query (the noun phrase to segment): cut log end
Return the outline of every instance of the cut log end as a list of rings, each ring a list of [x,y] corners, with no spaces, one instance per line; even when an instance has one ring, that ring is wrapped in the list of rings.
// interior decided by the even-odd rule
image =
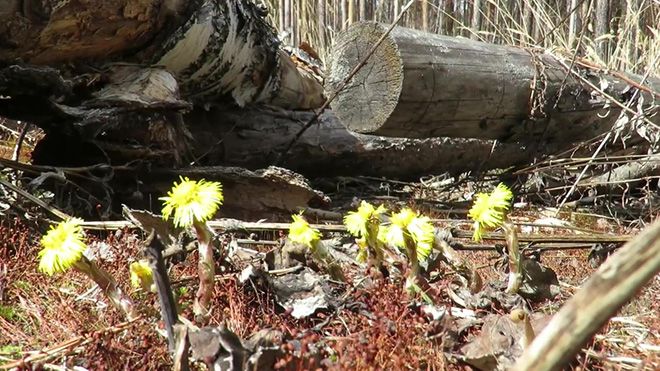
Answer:
[[[396,107],[402,90],[403,76],[403,64],[399,49],[393,39],[386,37],[363,67],[355,75],[342,90],[332,105],[335,112],[343,124],[354,131],[364,133],[374,132],[386,122]],[[372,48],[387,31],[384,25],[372,22],[353,24],[337,41],[329,61],[331,74],[327,77],[326,88],[333,92],[340,88],[341,83],[357,65],[361,63]]]

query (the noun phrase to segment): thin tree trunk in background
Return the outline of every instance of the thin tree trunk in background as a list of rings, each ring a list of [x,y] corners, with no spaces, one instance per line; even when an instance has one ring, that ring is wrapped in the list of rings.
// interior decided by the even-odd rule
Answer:
[[[538,16],[533,12],[533,21],[532,26],[533,30],[532,34],[534,39],[536,43],[540,43],[543,36],[542,36],[540,20]],[[532,4],[530,4],[530,9],[532,6]],[[528,1],[532,1],[530,0],[525,0]]]
[[[578,28],[578,21],[579,9],[575,9],[578,4],[578,0],[571,0],[569,4],[568,11],[570,12],[569,17],[569,29],[568,42],[568,46],[571,50],[575,45],[575,39],[577,34]]]
[[[317,0],[317,10],[318,16],[317,23],[319,38],[320,47],[325,48],[326,44],[326,26],[325,22],[326,16],[326,0]]]
[[[438,8],[436,25],[438,34],[450,34],[447,26],[448,22],[447,20],[448,18],[445,12],[447,7],[446,4],[446,0],[438,0],[438,5],[437,3]]]
[[[366,0],[359,0],[359,20],[362,21],[363,21],[367,19],[366,8]]]
[[[533,38],[532,31],[532,9],[530,4],[525,0],[520,3],[521,8],[523,8],[523,19],[522,21],[525,29],[525,33],[527,37],[524,40],[526,41],[522,44],[525,45],[535,44],[538,40],[530,40],[530,38]],[[606,1],[608,0],[603,0]]]
[[[456,26],[454,30],[454,35],[460,35],[465,36],[465,28],[468,24],[466,15],[465,6],[465,0],[454,0],[454,16],[459,22],[457,30]]]
[[[631,62],[633,65],[637,63],[634,62],[639,60],[639,52],[636,46],[639,45],[639,27],[633,26],[631,29],[631,33],[630,37],[628,41],[628,57],[626,60]],[[629,19],[632,18],[632,14],[638,13],[641,6],[641,2],[644,0],[628,0],[629,7],[627,11],[629,15],[625,18]],[[635,23],[639,22],[639,19],[636,17],[633,18]]]
[[[609,33],[608,27],[609,25],[608,13],[609,1],[607,0],[596,0],[595,25],[595,38],[601,37]],[[596,47],[597,52],[600,58],[606,63],[608,58],[608,39],[604,39],[597,42]]]
[[[332,22],[332,29],[335,33],[338,29],[338,6],[337,1],[339,0],[332,0],[332,15],[333,13]]]
[[[428,9],[428,0],[422,0],[422,30],[424,31],[428,31],[428,16],[429,18]]]
[[[522,25],[522,7],[518,7],[518,3],[517,0],[507,0],[507,7],[509,14],[505,18],[507,27],[514,29],[520,29],[520,25]],[[526,36],[520,34],[516,34],[511,41],[517,45],[521,45]]]
[[[300,34],[301,28],[299,23],[302,19],[301,17],[302,1],[295,1],[296,6],[292,14],[292,27],[294,31],[294,38],[292,44],[294,46],[298,46],[300,43],[302,34]]]
[[[348,0],[348,25],[349,25],[355,22],[356,18],[357,18],[355,12],[355,0]]]
[[[470,36],[471,39],[477,40],[479,39],[478,34],[481,28],[481,0],[473,0],[473,11],[472,16],[471,27],[473,31]]]
[[[291,1],[293,0],[284,0],[284,28],[283,30],[290,32],[292,32],[291,27],[291,22],[290,24],[291,18]]]
[[[345,30],[347,26],[347,7],[346,0],[339,0],[341,3],[340,7],[341,11],[341,15],[340,19],[341,25],[341,30]]]
[[[285,22],[285,12],[284,12],[286,0],[279,0],[278,4],[279,8],[278,10],[279,14],[278,13],[279,23],[279,31],[282,32],[286,29]]]
[[[393,0],[393,9],[392,16],[393,16],[391,21],[392,21],[398,18],[400,7],[399,0]]]

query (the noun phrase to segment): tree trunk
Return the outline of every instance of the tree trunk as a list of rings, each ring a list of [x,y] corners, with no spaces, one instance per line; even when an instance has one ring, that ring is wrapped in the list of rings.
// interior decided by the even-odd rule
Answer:
[[[385,40],[333,103],[333,109],[342,122],[353,131],[378,135],[415,138],[449,136],[529,142],[539,140],[566,144],[586,138],[591,138],[611,128],[620,110],[616,107],[604,109],[609,103],[603,98],[596,96],[572,75],[567,78],[565,68],[551,55],[513,47],[495,45],[425,33],[411,29],[396,27]],[[326,81],[327,89],[333,91],[386,31],[385,25],[369,22],[354,25],[337,39],[329,63],[329,71]],[[618,99],[624,100],[627,84],[606,75],[602,76],[591,73],[589,77],[597,86],[602,78],[610,84],[606,92]],[[660,90],[660,80],[656,79],[649,84],[656,91]],[[649,116],[650,121],[660,124],[660,116]],[[557,96],[565,79],[563,93],[558,101]],[[606,118],[599,117],[598,113],[609,113]],[[649,96],[644,102],[652,102]],[[636,82],[640,77],[631,77]]]
[[[609,4],[608,0],[596,0],[595,27],[594,33],[595,38],[605,37],[609,32],[609,25],[608,10]],[[607,62],[608,56],[608,48],[609,41],[606,39],[602,39],[596,42],[597,50],[599,56],[603,61]]]
[[[474,40],[478,40],[478,34],[481,28],[481,0],[473,0],[473,9],[471,25],[472,31],[470,38]]]
[[[367,10],[366,4],[366,0],[359,0],[359,19],[360,21],[364,21],[367,19],[366,8]]]
[[[578,15],[579,17],[578,0],[571,0],[568,4],[569,20],[569,26],[568,43],[567,47],[571,50],[575,47],[575,41],[579,28],[580,30]]]

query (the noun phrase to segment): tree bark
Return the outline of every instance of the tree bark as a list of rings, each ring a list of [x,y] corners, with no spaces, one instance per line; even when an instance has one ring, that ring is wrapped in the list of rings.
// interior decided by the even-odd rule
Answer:
[[[333,103],[333,109],[342,122],[350,129],[356,132],[397,137],[465,137],[527,142],[541,140],[545,142],[568,143],[595,136],[610,129],[620,111],[617,107],[606,109],[607,99],[596,96],[572,75],[566,77],[566,70],[553,56],[541,52],[512,47],[495,45],[425,33],[407,28],[396,27]],[[383,24],[368,22],[356,24],[337,38],[330,59],[326,87],[332,92],[372,46],[387,30]],[[587,76],[598,85],[601,78],[609,83],[606,93],[625,101],[627,84],[607,75],[601,76],[588,71]],[[653,78],[649,84],[656,91],[660,90],[660,80]],[[660,116],[647,116],[653,122],[660,123]],[[599,117],[598,113],[609,113],[606,118]],[[649,95],[645,102],[653,101]],[[631,77],[636,82],[640,77]]]

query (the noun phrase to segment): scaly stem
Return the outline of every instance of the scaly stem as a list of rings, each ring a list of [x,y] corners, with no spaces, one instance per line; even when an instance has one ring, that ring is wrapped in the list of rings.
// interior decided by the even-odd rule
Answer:
[[[196,320],[201,323],[205,323],[208,319],[210,315],[210,304],[214,290],[215,262],[213,255],[213,250],[212,241],[213,233],[205,223],[195,222],[193,225],[197,234],[199,255],[198,264],[199,287],[195,299],[193,306],[193,310]]]
[[[172,291],[170,282],[162,255],[164,247],[160,239],[153,230],[145,242],[145,254],[151,267],[153,279],[157,290],[160,304],[161,316],[163,320],[168,337],[168,345],[171,352],[175,351],[175,338],[174,327],[178,322],[178,317],[176,305]]]
[[[426,292],[430,287],[427,280],[421,274],[421,269],[417,255],[416,243],[408,236],[404,236],[407,256],[410,264],[409,270],[410,269],[406,282],[406,288],[410,296],[418,294],[426,301],[432,303],[432,300]]]
[[[94,262],[83,256],[79,261],[74,264],[74,268],[80,272],[86,275],[96,283],[101,289],[112,305],[117,309],[124,313],[126,317],[129,321],[137,317],[132,301],[127,295],[125,295],[111,275],[100,267]]]
[[[512,294],[517,293],[523,281],[522,262],[518,241],[517,234],[515,227],[512,223],[507,220],[502,224],[502,228],[505,234],[508,249],[509,271],[508,282],[506,292]]]
[[[377,238],[379,224],[370,223],[367,227],[369,231],[368,233],[367,242],[368,248],[370,251],[370,257],[373,261],[375,267],[380,270],[382,266],[384,258],[383,250],[384,250],[383,244]]]

